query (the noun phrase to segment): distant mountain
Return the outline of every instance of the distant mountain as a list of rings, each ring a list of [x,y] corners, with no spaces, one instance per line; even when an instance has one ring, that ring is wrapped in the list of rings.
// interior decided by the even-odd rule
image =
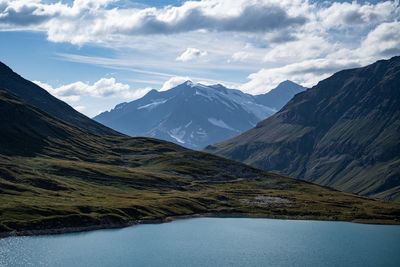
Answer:
[[[91,133],[111,135],[120,135],[120,134],[92,120],[75,110],[64,102],[54,97],[45,90],[34,83],[25,79],[13,71],[7,66],[0,61],[0,88],[18,97],[28,104],[50,114],[54,117],[79,127],[83,130]]]
[[[274,113],[288,98],[297,92],[293,83],[286,82],[268,94],[257,96],[253,96],[234,89],[229,89],[219,84],[208,86],[188,81],[167,91],[159,92],[154,89],[142,98],[128,103],[119,104],[111,111],[102,113],[93,119],[123,133],[133,136],[148,136],[170,141],[190,148],[201,149],[210,144],[231,138],[255,126],[258,122]],[[263,102],[274,103],[272,108],[263,104]],[[273,94],[272,98],[267,96]],[[275,90],[280,91],[275,94]],[[288,88],[288,92],[284,91]]]
[[[237,137],[217,145],[209,147],[208,151],[233,159],[241,161],[266,170],[276,171],[323,185],[331,186],[337,189],[369,196],[384,197],[388,199],[400,199],[400,56],[387,60],[382,60],[366,67],[341,71],[322,81],[312,88],[298,94],[279,112],[260,123],[254,128]]]
[[[264,105],[278,111],[290,100],[291,100],[293,96],[307,89],[291,81],[287,80],[278,85],[276,88],[265,94],[255,96],[257,103]]]

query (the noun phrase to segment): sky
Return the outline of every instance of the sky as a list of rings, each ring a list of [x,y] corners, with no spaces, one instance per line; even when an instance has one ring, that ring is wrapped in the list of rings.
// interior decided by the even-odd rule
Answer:
[[[358,67],[400,54],[400,1],[328,1],[306,0],[210,0],[188,1],[169,0],[155,1],[147,0],[0,0],[0,60],[22,76],[36,83],[87,116],[92,117],[122,102],[128,102],[141,97],[152,89],[166,90],[187,80],[209,84],[219,83],[252,94],[266,93],[285,80],[291,80],[308,87],[342,69]]]

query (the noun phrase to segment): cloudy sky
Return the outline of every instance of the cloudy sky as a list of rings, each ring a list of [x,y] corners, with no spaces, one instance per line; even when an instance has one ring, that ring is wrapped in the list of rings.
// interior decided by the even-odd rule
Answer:
[[[116,105],[142,96],[151,89],[165,90],[187,79],[204,83],[220,83],[254,94],[267,92],[282,81],[288,79],[309,87],[339,70],[368,64],[380,59],[400,55],[400,1],[328,1],[306,0],[210,0],[188,1],[167,0],[155,1],[147,0],[0,0],[0,60],[28,79],[33,81],[88,116],[93,116]]]

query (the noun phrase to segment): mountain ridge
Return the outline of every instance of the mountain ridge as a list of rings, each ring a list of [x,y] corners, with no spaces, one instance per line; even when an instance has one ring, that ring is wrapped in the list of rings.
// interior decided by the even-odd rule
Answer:
[[[286,81],[281,82],[277,87],[265,94],[260,94],[255,96],[258,103],[262,104],[269,107],[274,108],[278,112],[291,98],[297,94],[307,89],[301,86],[300,85],[289,80],[284,80]]]
[[[280,112],[261,122],[254,128],[231,140],[209,147],[208,151],[261,168],[275,171],[345,191],[393,199],[400,199],[400,144],[398,140],[400,120],[399,102],[400,74],[400,57],[394,57],[389,60],[381,60],[365,67],[340,71],[302,93],[296,95]]]
[[[152,90],[143,97],[128,103],[120,103],[113,109],[94,117],[95,120],[128,135],[135,136],[149,136],[173,142],[191,148],[200,149],[210,144],[235,136],[252,127],[261,120],[271,115],[296,92],[295,87],[299,92],[304,88],[291,82],[290,92],[284,92],[288,82],[282,84],[267,94],[254,96],[244,93],[240,90],[227,88],[220,84],[206,86],[202,84],[187,81],[166,91]],[[281,102],[275,101],[274,107],[269,107],[264,104],[273,102],[279,98]]]

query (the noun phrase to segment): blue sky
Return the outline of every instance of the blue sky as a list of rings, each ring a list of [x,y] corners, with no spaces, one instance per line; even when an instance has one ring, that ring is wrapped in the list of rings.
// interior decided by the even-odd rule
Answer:
[[[62,99],[88,116],[93,116],[120,103],[140,97],[151,89],[165,90],[187,79],[204,83],[220,83],[254,94],[267,92],[284,80],[289,79],[308,87],[341,69],[364,65],[380,59],[400,54],[400,10],[398,1],[365,1],[243,0],[160,1],[100,0],[53,1],[45,0],[0,0],[0,60],[28,79],[34,81],[54,95]]]

